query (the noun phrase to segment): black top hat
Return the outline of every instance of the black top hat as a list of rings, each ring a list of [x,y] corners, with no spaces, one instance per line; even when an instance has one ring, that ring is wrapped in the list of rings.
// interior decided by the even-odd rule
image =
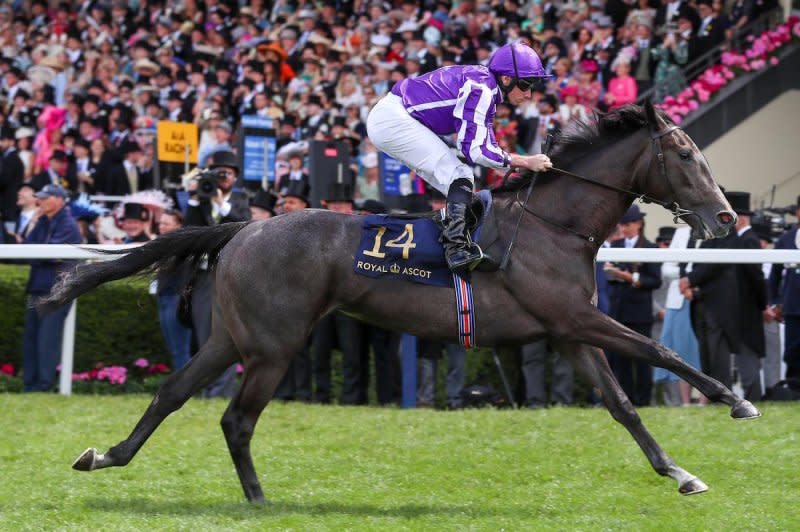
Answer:
[[[338,116],[334,117],[332,122],[332,126],[339,126],[346,127],[346,118],[343,116]]]
[[[658,235],[655,242],[662,242],[671,241],[677,228],[670,226],[659,227]]]
[[[353,202],[353,188],[350,183],[340,182],[334,182],[329,186],[327,195],[323,199],[329,202]]]
[[[231,151],[224,150],[222,151],[215,152],[211,155],[212,159],[212,163],[208,167],[212,169],[220,167],[225,167],[234,169],[238,173],[240,169],[237,156]]]
[[[58,149],[54,150],[50,157],[51,160],[64,161],[64,162],[68,161],[68,157],[66,153],[62,150]]]
[[[302,200],[307,204],[309,203],[308,196],[310,192],[310,187],[306,180],[290,180],[283,197],[295,197]]]
[[[724,194],[736,214],[739,214],[747,216],[752,216],[753,213],[750,209],[750,193],[737,191],[726,191]]]
[[[382,214],[387,212],[386,206],[379,201],[372,199],[368,199],[363,202],[360,210],[367,213],[376,214]]]
[[[253,199],[251,200],[250,205],[266,210],[274,215],[274,208],[278,198],[276,194],[272,191],[266,191],[262,189],[259,189]]]
[[[752,223],[752,229],[760,239],[769,242],[773,242],[773,236],[771,226],[768,221],[760,221]]]
[[[15,132],[13,128],[7,124],[4,124],[0,130],[0,139],[5,140],[15,140]]]
[[[122,156],[132,153],[137,152],[141,152],[142,149],[137,142],[128,140],[123,142],[120,147],[120,152],[124,155]]]
[[[124,212],[122,218],[123,220],[128,219],[134,219],[142,221],[149,221],[149,212],[143,204],[137,203],[124,203]]]
[[[641,212],[638,205],[631,205],[631,206],[622,218],[619,223],[623,224],[643,220],[646,214]]]

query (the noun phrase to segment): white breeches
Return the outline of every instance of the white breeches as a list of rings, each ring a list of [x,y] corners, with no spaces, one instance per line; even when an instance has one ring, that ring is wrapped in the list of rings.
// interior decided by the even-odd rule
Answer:
[[[401,98],[393,94],[389,93],[380,100],[370,112],[367,119],[367,130],[369,138],[377,148],[405,164],[432,186],[446,196],[450,185],[455,179],[464,178],[474,181],[472,169],[467,165],[459,160],[453,150],[446,145],[439,136],[409,115],[402,103]]]

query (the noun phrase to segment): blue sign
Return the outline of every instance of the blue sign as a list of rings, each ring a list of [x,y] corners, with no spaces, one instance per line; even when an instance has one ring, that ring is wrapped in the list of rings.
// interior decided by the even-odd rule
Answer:
[[[275,178],[276,144],[276,139],[272,137],[253,135],[245,135],[243,141],[244,146],[243,155],[243,172],[242,176],[245,181],[262,181],[265,174],[269,182],[274,182]]]
[[[244,115],[241,120],[242,130],[242,161],[243,167],[242,178],[246,181],[256,181],[261,182],[265,176],[268,182],[274,182],[275,178],[276,142],[272,119],[255,115]]]
[[[383,184],[383,191],[385,196],[406,196],[413,192],[410,176],[411,170],[399,161],[382,152],[380,153]]]
[[[243,115],[241,121],[242,126],[246,128],[252,128],[269,129],[273,128],[273,120],[270,118],[257,115]]]

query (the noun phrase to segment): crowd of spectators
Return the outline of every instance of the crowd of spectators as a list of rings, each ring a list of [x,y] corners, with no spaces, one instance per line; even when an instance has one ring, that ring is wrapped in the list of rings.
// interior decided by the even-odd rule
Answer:
[[[399,80],[452,64],[487,63],[492,51],[508,41],[523,40],[538,51],[552,80],[534,90],[532,100],[518,108],[499,104],[494,129],[500,147],[510,152],[537,153],[544,137],[573,119],[587,119],[593,110],[609,110],[635,101],[643,92],[656,87],[656,100],[683,89],[680,67],[727,40],[757,16],[775,6],[775,0],[721,0],[665,1],[582,0],[565,2],[505,0],[279,1],[164,0],[59,2],[43,0],[15,0],[0,6],[0,144],[0,210],[6,242],[22,242],[32,231],[41,212],[34,194],[50,184],[62,186],[72,199],[70,209],[84,241],[104,243],[141,241],[155,237],[164,225],[179,223],[188,212],[171,211],[180,182],[161,181],[163,191],[150,191],[156,183],[154,140],[158,120],[193,122],[199,127],[199,166],[213,165],[216,155],[227,159],[237,147],[236,133],[243,115],[269,117],[275,125],[278,151],[272,190],[249,191],[252,217],[268,216],[309,206],[308,142],[312,140],[345,140],[350,148],[355,185],[350,190],[324,191],[329,208],[380,199],[377,150],[368,140],[365,124],[369,109]],[[230,213],[229,190],[204,216],[210,226]],[[126,208],[109,203],[91,203],[83,195],[128,196]],[[499,177],[489,172],[479,182],[489,186]],[[172,339],[185,333],[174,323]],[[177,304],[173,293],[161,300]],[[143,211],[128,206],[136,203],[147,206]]]

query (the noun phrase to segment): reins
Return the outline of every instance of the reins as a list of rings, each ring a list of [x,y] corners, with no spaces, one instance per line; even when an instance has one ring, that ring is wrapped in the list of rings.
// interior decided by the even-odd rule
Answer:
[[[570,233],[591,243],[597,242],[597,236],[586,234],[536,213],[527,206],[539,173],[535,172],[531,176],[524,201],[519,198],[522,189],[517,191],[516,203],[520,205],[521,209],[512,237],[501,261],[499,268],[505,270],[510,259],[524,212],[529,213],[542,221]],[[685,216],[696,215],[694,211],[680,207],[677,201],[670,202],[659,200],[648,195],[636,192],[592,179],[557,167],[551,167],[548,172],[554,172],[574,178],[603,188],[634,197],[643,203],[651,203],[659,205],[672,213],[676,224]],[[676,125],[672,125],[662,131],[651,131],[650,135],[653,142],[653,148],[661,177],[667,184],[674,198],[676,194],[668,177],[660,138],[682,128]],[[548,154],[553,140],[549,134],[543,143],[542,153]],[[509,170],[503,180],[504,184],[513,170]]]

